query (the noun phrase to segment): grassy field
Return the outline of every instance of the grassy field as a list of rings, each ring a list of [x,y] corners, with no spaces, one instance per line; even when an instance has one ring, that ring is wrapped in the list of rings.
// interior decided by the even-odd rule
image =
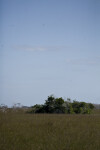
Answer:
[[[27,114],[22,112],[18,112],[0,113],[0,150],[100,150],[100,110],[96,110],[93,114],[89,115],[73,115],[43,114]]]

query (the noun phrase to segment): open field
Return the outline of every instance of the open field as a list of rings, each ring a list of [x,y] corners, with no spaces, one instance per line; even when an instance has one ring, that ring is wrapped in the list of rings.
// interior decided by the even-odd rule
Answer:
[[[100,150],[100,110],[96,110],[93,114],[87,115],[71,115],[63,114],[65,115],[59,114],[28,114],[21,112],[12,112],[4,113],[0,112],[0,150]]]

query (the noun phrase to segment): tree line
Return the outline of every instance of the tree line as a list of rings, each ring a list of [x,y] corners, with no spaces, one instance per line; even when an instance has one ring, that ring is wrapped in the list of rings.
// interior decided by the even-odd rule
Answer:
[[[94,105],[92,103],[80,102],[75,100],[71,101],[72,100],[68,98],[66,101],[61,97],[60,98],[56,98],[52,95],[51,95],[49,96],[48,97],[46,101],[45,99],[45,103],[41,105],[37,104],[31,107],[31,111],[30,109],[29,113],[47,113],[62,114],[90,114],[92,110],[93,108],[94,110]]]

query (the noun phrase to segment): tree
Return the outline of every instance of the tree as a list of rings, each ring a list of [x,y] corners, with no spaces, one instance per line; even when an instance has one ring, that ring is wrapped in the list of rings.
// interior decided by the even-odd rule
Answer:
[[[90,103],[88,104],[90,109],[94,109],[94,105]]]
[[[68,110],[69,115],[70,114],[74,114],[74,110],[71,103],[70,104]]]
[[[51,96],[48,96],[48,98],[45,102],[45,105],[44,103],[46,113],[53,113],[54,112],[54,108],[55,98],[53,95],[49,95]]]
[[[80,114],[80,103],[77,101],[73,101],[72,106],[74,112],[78,114],[79,112]]]
[[[30,113],[45,113],[45,110],[44,105],[41,105],[37,104],[33,106],[32,105]]]
[[[64,105],[63,106],[64,102],[64,100],[61,96],[60,98],[56,98],[55,101],[54,107],[55,111],[55,113],[65,113],[66,109]]]
[[[65,100],[61,97],[59,98],[55,98],[53,95],[49,95],[51,96],[48,96],[47,101],[46,99],[44,105],[39,105],[37,104],[33,106],[30,112],[33,113],[63,113],[74,114],[74,113],[78,114],[82,113],[80,114],[87,114],[91,113],[91,111],[94,107],[94,105],[90,103],[80,102],[75,100],[72,102],[71,103],[71,99],[67,99],[67,101],[63,101]]]

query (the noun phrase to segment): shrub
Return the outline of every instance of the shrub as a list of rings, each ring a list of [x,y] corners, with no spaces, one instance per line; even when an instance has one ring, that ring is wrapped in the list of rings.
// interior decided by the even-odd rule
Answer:
[[[75,101],[71,102],[71,99],[67,99],[67,101],[63,101],[65,100],[61,97],[59,98],[55,98],[52,94],[50,97],[49,95],[47,101],[46,99],[44,105],[40,105],[36,104],[37,105],[32,106],[32,108],[30,112],[31,113],[61,113],[76,114],[90,114],[92,109],[94,108],[94,105],[90,103],[81,102],[73,100]]]

